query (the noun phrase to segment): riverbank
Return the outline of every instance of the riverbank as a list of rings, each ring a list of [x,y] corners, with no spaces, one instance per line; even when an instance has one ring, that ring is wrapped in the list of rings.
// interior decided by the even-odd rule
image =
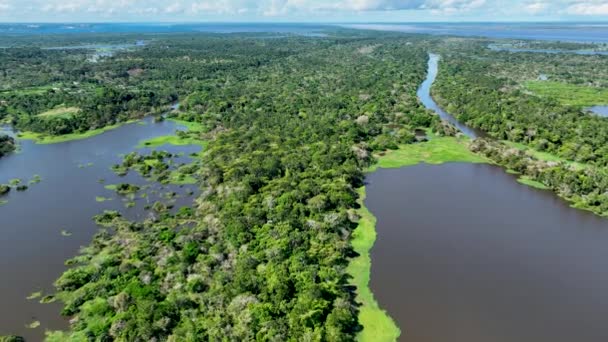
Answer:
[[[138,144],[137,148],[153,148],[165,145],[172,145],[176,146],[193,145],[201,146],[203,149],[206,145],[206,141],[202,140],[199,137],[193,136],[189,133],[200,132],[203,127],[201,123],[180,120],[178,119],[171,118],[167,120],[184,127],[187,131],[187,135],[180,135],[176,134],[160,136],[142,141]]]
[[[48,135],[40,133],[26,131],[24,132],[19,132],[16,137],[21,140],[31,140],[38,144],[52,144],[65,142],[85,139],[90,138],[115,129],[127,124],[133,123],[139,120],[130,120],[128,121],[119,123],[101,128],[87,131],[82,133],[74,133],[56,136]]]
[[[0,184],[20,177],[26,185],[25,175],[39,174],[45,180],[26,192],[13,191],[5,197],[0,198],[0,204],[7,200],[0,210],[5,225],[0,250],[3,260],[11,260],[0,266],[1,273],[13,275],[3,282],[1,300],[5,305],[0,310],[4,318],[0,334],[13,334],[22,336],[29,341],[43,341],[45,331],[65,330],[68,326],[67,320],[60,315],[63,304],[59,301],[43,305],[37,300],[27,299],[32,292],[55,293],[53,282],[66,270],[65,261],[77,254],[80,247],[90,245],[92,237],[99,229],[91,218],[107,210],[121,212],[128,220],[143,221],[158,209],[173,207],[171,213],[176,213],[181,207],[190,207],[199,193],[194,172],[198,167],[181,164],[200,163],[201,143],[186,145],[165,145],[157,149],[152,148],[137,150],[136,146],[142,141],[150,140],[160,136],[175,136],[176,131],[185,131],[184,125],[168,120],[164,122],[154,122],[151,116],[141,121],[124,125],[73,143],[53,143],[39,144],[24,140],[21,145],[22,153],[11,154],[2,159],[3,166],[0,170]],[[166,160],[170,173],[164,184],[146,178],[135,172],[120,176],[111,171],[112,166],[122,162],[123,156],[135,151],[148,155],[156,150],[165,151],[175,156]],[[140,189],[139,193],[122,195],[105,188],[108,184],[136,184]],[[57,215],[57,202],[63,207],[74,209],[69,215]],[[40,322],[40,327],[27,328],[34,320]],[[28,269],[28,272],[14,273],[14,269]],[[32,208],[36,208],[36,215],[30,215]],[[156,202],[163,203],[153,208]]]
[[[348,272],[353,278],[352,282],[357,288],[357,300],[361,305],[359,315],[359,322],[364,328],[358,336],[358,340],[363,342],[370,341],[396,341],[401,333],[400,329],[389,315],[379,306],[369,286],[371,270],[371,261],[370,252],[376,239],[376,217],[365,207],[365,187],[358,189],[359,197],[358,203],[361,207],[356,211],[360,218],[358,226],[353,233],[352,245],[358,256],[352,259],[348,268]],[[471,152],[467,146],[469,139],[465,138],[447,137],[436,136],[429,132],[430,140],[426,142],[408,145],[403,145],[397,150],[391,150],[378,157],[377,163],[368,169],[367,173],[373,172],[380,168],[397,168],[416,165],[420,163],[437,164],[452,162],[485,163],[490,161]]]

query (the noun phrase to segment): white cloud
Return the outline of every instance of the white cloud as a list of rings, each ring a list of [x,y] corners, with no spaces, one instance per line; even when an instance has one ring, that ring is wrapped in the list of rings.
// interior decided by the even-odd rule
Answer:
[[[150,2],[142,0],[48,0],[43,2],[40,8],[47,12],[75,12],[82,11],[98,13],[111,13],[123,10],[133,13],[150,12],[161,12],[169,14],[188,12],[192,14],[210,13],[225,14],[254,13],[269,16],[278,16],[298,12],[323,12],[332,11],[355,12],[382,11],[411,10],[438,10],[453,11],[468,10],[478,8],[485,4],[485,0],[340,0],[336,2],[331,2],[320,0],[264,0],[260,1],[248,0],[206,0],[184,1],[185,2],[164,0]]]
[[[0,14],[1,14],[6,11],[10,10],[13,7],[10,4],[4,1],[0,1]]]
[[[540,14],[545,12],[550,8],[550,4],[547,2],[533,2],[525,5],[524,8],[527,12],[533,15],[535,15]]]
[[[181,13],[185,10],[180,2],[169,3],[164,9],[164,12],[168,14],[172,14]]]
[[[138,0],[0,0],[0,13],[5,18],[49,18],[63,20],[74,18],[117,18],[150,21],[160,18],[178,21],[184,20],[220,18],[231,20],[263,18],[287,18],[308,20],[315,17],[334,18],[392,18],[396,19],[417,17],[419,12],[427,18],[432,17],[463,15],[470,18],[474,17],[483,20],[490,20],[498,15],[510,15],[515,21],[519,17],[550,15],[571,16],[587,16],[608,15],[608,0],[332,0]]]
[[[486,4],[486,0],[432,0],[427,3],[424,8],[430,8],[434,13],[441,14],[454,14],[471,11],[482,7]]]
[[[595,1],[578,1],[574,3],[567,7],[566,11],[568,14],[577,15],[591,16],[596,15],[608,15],[608,0],[597,0]]]

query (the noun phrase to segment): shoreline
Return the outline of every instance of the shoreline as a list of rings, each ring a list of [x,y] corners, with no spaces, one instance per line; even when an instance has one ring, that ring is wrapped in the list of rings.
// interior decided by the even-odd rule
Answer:
[[[16,138],[19,140],[30,140],[40,145],[60,143],[85,139],[90,138],[121,127],[130,124],[140,121],[141,120],[131,120],[119,123],[101,128],[80,133],[73,133],[55,136],[34,132],[26,131],[15,133]]]
[[[350,261],[346,272],[352,276],[352,284],[356,286],[357,302],[361,304],[358,319],[363,329],[357,336],[357,341],[379,341],[396,341],[402,333],[401,329],[376,300],[369,285],[371,277],[371,251],[375,243],[377,234],[376,227],[376,216],[365,206],[366,186],[357,189],[359,196],[357,202],[360,206],[356,211],[360,218],[357,228],[353,232],[351,243],[354,249],[359,255]],[[449,162],[490,163],[490,161],[469,151],[466,145],[468,139],[462,138],[432,136],[431,140],[426,142],[408,145],[403,145],[397,150],[390,151],[379,157],[377,162],[367,170],[366,174],[371,173],[380,168],[398,168],[412,166],[422,163],[433,164],[437,165]]]

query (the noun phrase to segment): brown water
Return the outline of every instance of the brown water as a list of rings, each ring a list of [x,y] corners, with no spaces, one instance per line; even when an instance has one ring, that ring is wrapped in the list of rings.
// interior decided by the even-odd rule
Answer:
[[[378,239],[371,252],[372,262],[371,287],[381,307],[386,309],[402,330],[401,341],[425,342],[608,342],[608,220],[584,211],[573,209],[551,192],[537,190],[517,183],[515,178],[496,166],[454,163],[434,166],[424,164],[400,169],[381,169],[368,176],[366,205],[377,218]]]
[[[9,196],[0,198],[9,202],[0,207],[0,334],[16,334],[24,337],[29,341],[41,341],[45,330],[65,329],[68,321],[60,315],[61,303],[41,305],[39,299],[27,300],[27,296],[36,291],[52,294],[54,281],[65,271],[64,261],[76,255],[80,247],[88,244],[98,229],[92,220],[93,216],[105,210],[118,210],[132,220],[142,219],[149,215],[144,206],[162,198],[163,193],[174,191],[180,195],[174,204],[176,208],[191,205],[194,196],[187,196],[187,190],[196,191],[196,186],[165,186],[147,182],[132,171],[127,177],[118,177],[110,169],[112,165],[121,161],[120,155],[136,150],[135,146],[142,140],[157,136],[171,134],[177,129],[185,129],[172,122],[153,123],[151,119],[146,119],[146,124],[130,124],[88,139],[49,145],[37,145],[30,141],[20,141],[21,151],[0,159],[0,184],[14,178],[21,178],[26,182],[38,173],[43,180],[38,184],[30,185],[30,189],[22,193],[12,191]],[[106,179],[105,184],[130,183],[152,186],[144,192],[150,194],[149,198],[137,198],[135,208],[125,208],[125,199],[106,189],[99,179]],[[196,146],[163,146],[159,149],[176,153],[183,152],[187,156],[176,158],[178,163],[188,161],[187,154],[201,150]],[[24,326],[36,320],[42,324],[38,329],[29,329]],[[97,195],[113,199],[102,203],[96,201]],[[72,236],[66,237],[61,234],[62,229],[71,232]]]

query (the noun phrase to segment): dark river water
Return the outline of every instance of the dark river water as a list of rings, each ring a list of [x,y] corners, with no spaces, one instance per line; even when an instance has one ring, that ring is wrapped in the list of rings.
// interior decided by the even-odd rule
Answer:
[[[0,334],[16,334],[26,337],[30,341],[40,341],[44,331],[67,328],[67,320],[60,316],[61,303],[43,305],[39,303],[40,298],[31,300],[25,299],[33,292],[40,291],[52,295],[54,282],[66,268],[63,262],[76,255],[80,247],[87,245],[98,228],[91,218],[105,210],[119,210],[130,219],[141,219],[150,214],[142,208],[148,203],[152,203],[166,192],[174,191],[181,195],[174,204],[176,208],[191,204],[193,197],[186,194],[188,188],[195,192],[195,186],[164,186],[149,182],[151,188],[146,190],[150,197],[136,199],[136,207],[125,209],[125,199],[106,189],[104,185],[126,182],[142,185],[148,183],[134,172],[125,177],[117,177],[109,167],[121,161],[120,155],[136,150],[135,146],[142,140],[157,136],[171,134],[181,127],[169,121],[154,123],[148,118],[145,125],[133,123],[88,139],[49,145],[37,145],[30,141],[21,141],[21,152],[0,159],[0,183],[5,183],[14,178],[21,178],[26,182],[37,174],[43,179],[40,183],[31,185],[26,192],[11,192],[8,197],[2,197],[9,202],[0,206],[0,273],[2,277],[0,284]],[[187,162],[189,154],[201,150],[194,146],[164,146],[159,149],[176,153],[183,152],[186,156],[178,158],[177,162]],[[27,329],[25,325],[37,320],[42,324],[38,329]],[[96,202],[97,195],[113,199],[105,202]],[[62,229],[71,232],[71,236],[62,236]],[[105,184],[98,183],[100,179],[106,179]]]
[[[402,330],[401,340],[415,342],[608,342],[608,294],[608,273],[605,266],[608,255],[608,220],[584,211],[573,209],[551,192],[537,190],[517,183],[515,177],[492,165],[454,163],[436,166],[423,164],[399,169],[381,169],[368,176],[366,205],[377,218],[378,238],[371,252],[372,263],[371,288],[381,307],[386,309]]]

